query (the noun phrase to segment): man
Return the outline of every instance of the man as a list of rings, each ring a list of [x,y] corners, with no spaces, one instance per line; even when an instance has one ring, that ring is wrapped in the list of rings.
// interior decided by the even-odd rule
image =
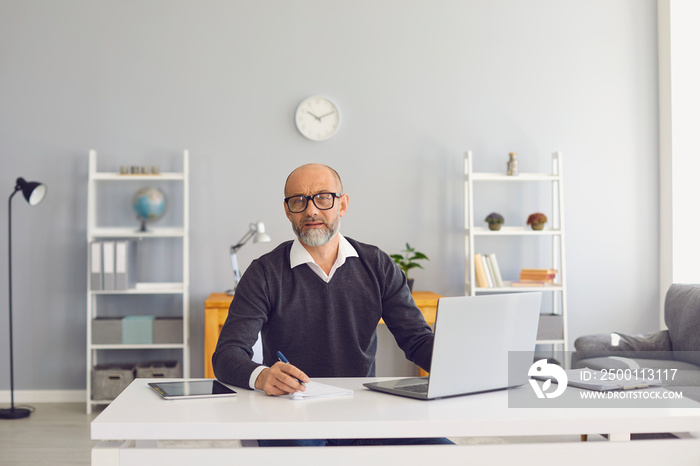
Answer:
[[[434,335],[413,301],[404,275],[388,255],[373,246],[343,237],[339,232],[340,220],[347,212],[350,197],[344,193],[339,175],[329,166],[309,163],[294,170],[286,180],[284,209],[298,239],[283,243],[274,250],[253,262],[240,280],[212,360],[216,378],[240,387],[262,390],[269,395],[283,395],[305,390],[303,383],[314,377],[374,377],[377,342],[376,327],[382,317],[409,360],[429,371]],[[260,331],[262,335],[264,366],[252,361],[252,348]],[[277,361],[277,351],[281,351],[294,365]],[[422,443],[448,443],[440,439],[415,439]],[[306,442],[282,441],[286,444],[310,444]],[[261,445],[282,444],[278,442],[261,441]],[[329,444],[324,440],[314,444]]]

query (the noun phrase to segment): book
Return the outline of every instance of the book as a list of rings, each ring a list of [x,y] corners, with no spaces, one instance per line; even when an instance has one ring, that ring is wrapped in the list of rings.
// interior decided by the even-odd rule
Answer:
[[[503,287],[504,285],[499,266],[496,257],[496,253],[489,253],[487,257],[494,280],[495,287]]]
[[[490,254],[485,254],[482,256],[489,274],[491,280],[490,282],[493,288],[494,287],[498,287],[498,284],[495,272],[490,256]]]
[[[482,262],[489,288],[493,288],[494,286],[493,276],[491,270],[491,269],[487,260],[486,255],[481,255],[481,258]]]
[[[557,271],[554,269],[529,269],[523,268],[520,272],[519,278],[521,282],[530,281],[540,281],[546,283],[553,283],[556,276]]]
[[[545,286],[545,283],[539,282],[525,282],[519,281],[521,282],[513,282],[512,281],[511,286],[516,287],[541,287]]]
[[[557,275],[555,274],[534,273],[525,273],[521,272],[520,275],[522,277],[544,278],[553,278]]]
[[[474,257],[474,266],[476,285],[477,287],[484,288],[488,287],[488,282],[486,276],[486,272],[484,269],[481,254],[477,253]]]

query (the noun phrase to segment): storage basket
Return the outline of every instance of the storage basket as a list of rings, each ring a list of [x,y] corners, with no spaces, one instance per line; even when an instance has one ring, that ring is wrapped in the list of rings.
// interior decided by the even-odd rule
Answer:
[[[166,361],[154,361],[138,363],[136,366],[136,377],[141,378],[181,378],[182,376],[180,362],[175,360],[170,360]]]
[[[92,399],[97,400],[113,400],[134,380],[135,366],[130,363],[116,363],[112,364],[99,364],[93,367],[92,378]]]

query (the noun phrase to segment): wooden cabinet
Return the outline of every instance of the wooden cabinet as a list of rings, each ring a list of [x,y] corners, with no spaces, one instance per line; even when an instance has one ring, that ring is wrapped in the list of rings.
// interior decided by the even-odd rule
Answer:
[[[229,307],[233,297],[225,293],[211,293],[205,302],[204,343],[204,376],[207,378],[215,378],[212,365],[212,357],[215,350],[219,335],[228,314]]]
[[[205,319],[204,330],[205,334],[204,343],[204,365],[206,378],[215,378],[212,365],[212,356],[215,350],[219,335],[222,327],[227,317],[229,307],[233,297],[225,293],[212,293],[205,302]],[[427,291],[414,291],[412,295],[416,304],[423,314],[428,324],[434,325],[438,299],[442,297],[441,295]],[[378,323],[383,325],[383,320]],[[426,375],[422,371],[420,375]]]

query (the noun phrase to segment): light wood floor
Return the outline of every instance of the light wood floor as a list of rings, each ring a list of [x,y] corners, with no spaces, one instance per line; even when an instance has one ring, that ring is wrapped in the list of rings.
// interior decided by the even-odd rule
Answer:
[[[96,442],[90,441],[90,423],[99,413],[99,409],[91,415],[86,414],[85,403],[36,403],[31,405],[36,409],[28,418],[16,420],[0,420],[0,466],[17,465],[69,465],[73,466],[90,465],[91,449]]]

